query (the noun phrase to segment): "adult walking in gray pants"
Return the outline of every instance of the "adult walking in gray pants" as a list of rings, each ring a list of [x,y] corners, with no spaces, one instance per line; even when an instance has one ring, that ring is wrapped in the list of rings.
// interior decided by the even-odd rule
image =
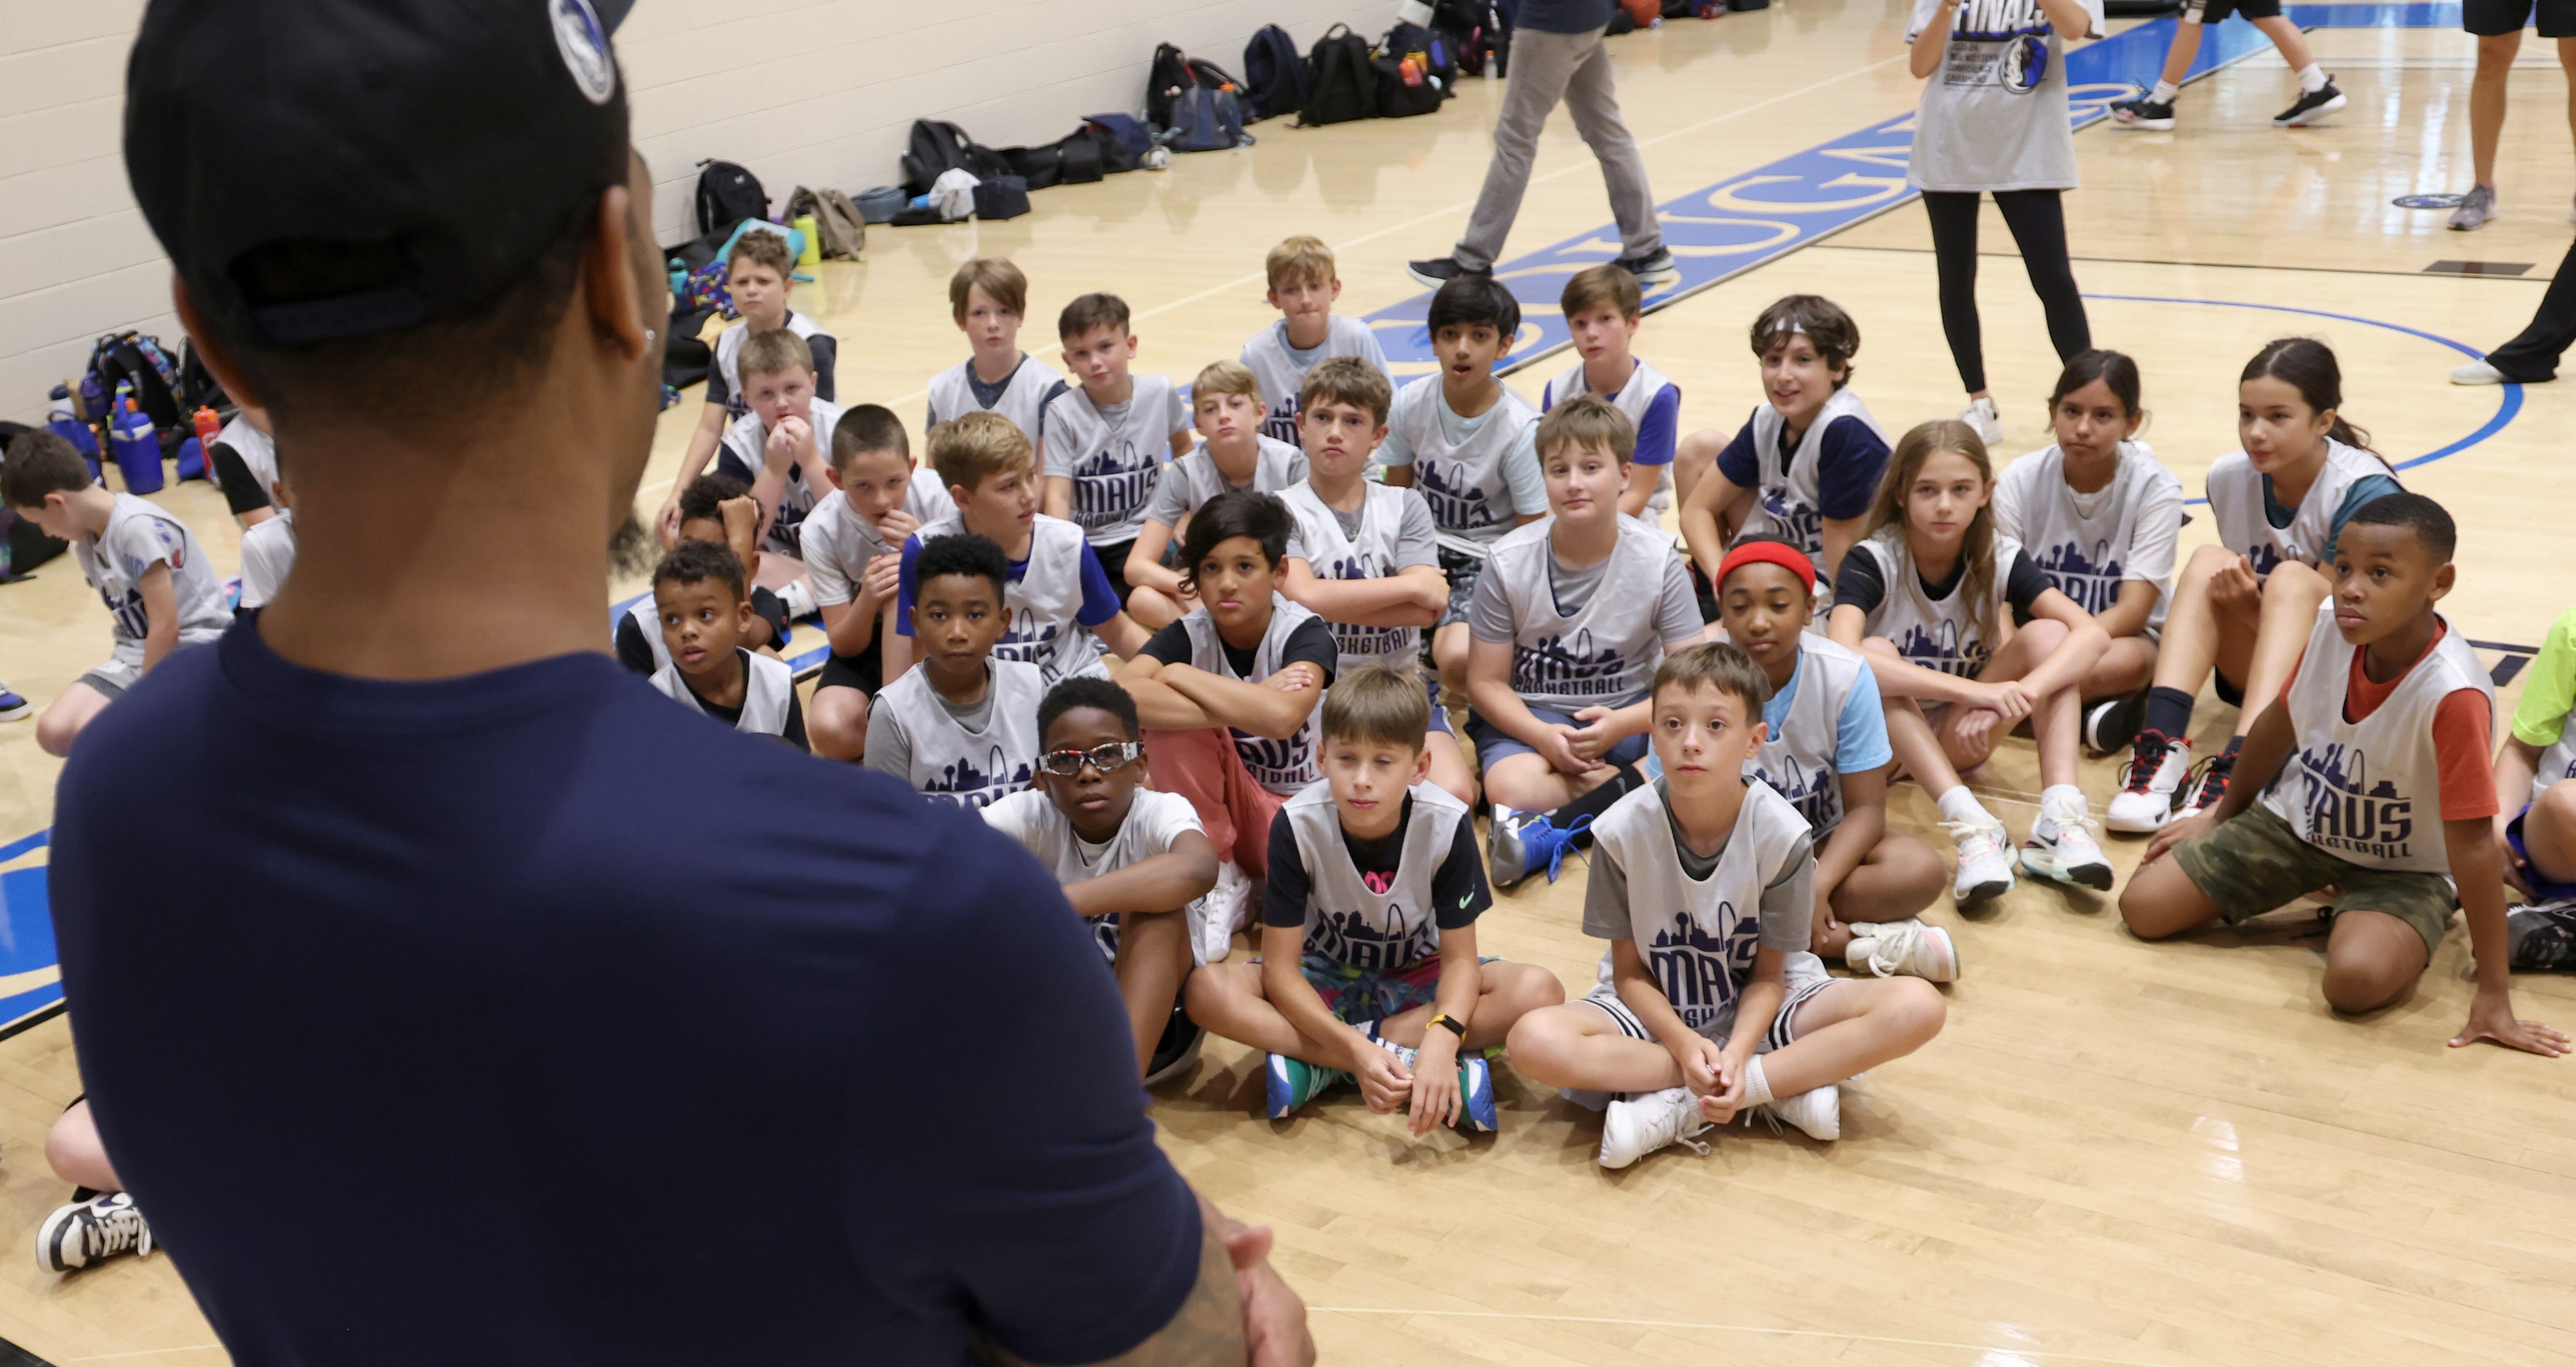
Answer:
[[[1433,289],[1464,274],[1490,273],[1509,233],[1529,181],[1536,141],[1545,121],[1560,101],[1566,103],[1578,130],[1600,163],[1622,240],[1622,254],[1614,263],[1633,272],[1648,289],[1666,282],[1677,274],[1655,215],[1654,200],[1638,150],[1619,114],[1612,66],[1603,39],[1616,0],[1522,0],[1509,51],[1508,82],[1494,134],[1494,155],[1466,231],[1448,257],[1407,263],[1410,275]]]

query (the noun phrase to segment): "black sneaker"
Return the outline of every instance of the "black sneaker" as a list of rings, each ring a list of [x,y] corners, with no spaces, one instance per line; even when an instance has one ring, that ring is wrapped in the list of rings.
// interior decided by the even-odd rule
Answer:
[[[1617,258],[1612,264],[1628,271],[1637,278],[1642,289],[1651,290],[1671,283],[1679,279],[1678,267],[1669,251],[1661,247],[1651,253],[1641,256]]]
[[[2514,906],[2508,913],[2508,962],[2512,971],[2576,970],[2576,903],[2558,901],[2538,906]]]
[[[2139,99],[2114,103],[2109,108],[2115,122],[2122,126],[2154,131],[2170,131],[2176,126],[2173,105],[2168,101],[2158,101],[2143,97]]]
[[[2231,752],[2211,756],[2202,760],[2187,783],[2185,800],[2173,816],[2176,821],[2186,820],[2212,810],[2223,801],[2227,793],[2236,754]]]
[[[148,1256],[155,1245],[148,1225],[126,1192],[114,1192],[67,1204],[54,1211],[41,1225],[36,1238],[38,1265],[48,1273],[70,1273],[127,1252]]]
[[[2275,125],[2284,128],[2304,126],[2319,116],[2343,109],[2349,101],[2330,78],[2318,91],[2303,93],[2293,105],[2272,119]]]
[[[1143,1085],[1151,1087],[1190,1070],[1197,1060],[1205,1037],[1202,1029],[1190,1020],[1182,1008],[1177,1005],[1148,1065]]]
[[[1469,275],[1490,275],[1490,270],[1472,271],[1465,267],[1452,256],[1433,259],[1407,262],[1408,273],[1423,286],[1435,289],[1455,279]]]
[[[2126,695],[2097,701],[2085,706],[2082,717],[2082,733],[2084,744],[2092,755],[2097,758],[2131,747],[2143,721],[2146,708],[2146,690],[2140,690]]]

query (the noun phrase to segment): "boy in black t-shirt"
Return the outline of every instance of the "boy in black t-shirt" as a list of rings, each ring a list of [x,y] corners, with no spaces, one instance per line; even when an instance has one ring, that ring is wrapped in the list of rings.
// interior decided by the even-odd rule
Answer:
[[[669,663],[650,676],[654,688],[737,730],[779,737],[801,750],[810,751],[791,669],[773,656],[756,654],[742,644],[756,619],[749,604],[742,564],[728,548],[705,541],[682,541],[655,569],[653,598]]]

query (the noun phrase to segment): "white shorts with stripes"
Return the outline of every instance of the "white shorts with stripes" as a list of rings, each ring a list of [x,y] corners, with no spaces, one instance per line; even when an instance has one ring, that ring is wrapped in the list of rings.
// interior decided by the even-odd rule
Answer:
[[[1798,1038],[1795,1019],[1799,1006],[1837,981],[1826,971],[1822,960],[1811,952],[1800,951],[1787,954],[1784,972],[1786,994],[1782,1004],[1756,1048],[1758,1054],[1784,1047]],[[1608,1015],[1624,1035],[1643,1041],[1657,1042],[1654,1036],[1619,998],[1614,984],[1603,982],[1580,1000]],[[1714,1019],[1701,1033],[1723,1045],[1731,1033],[1734,1024],[1731,1011]]]

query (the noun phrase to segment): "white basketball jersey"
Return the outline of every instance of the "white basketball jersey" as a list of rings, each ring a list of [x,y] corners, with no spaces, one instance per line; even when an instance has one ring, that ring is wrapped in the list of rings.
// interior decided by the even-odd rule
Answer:
[[[1048,868],[1060,886],[1068,886],[1117,871],[1168,852],[1176,832],[1205,830],[1192,805],[1180,795],[1139,788],[1135,791],[1125,820],[1108,842],[1096,846],[1081,839],[1059,808],[1039,788],[1031,787],[995,800],[982,809],[986,822],[1015,838]],[[1114,913],[1083,918],[1105,960],[1114,967],[1118,945],[1119,916]],[[1204,918],[1203,898],[1183,910],[1190,926],[1194,959],[1204,963],[1202,937],[1196,932]]]
[[[1021,577],[1006,584],[1004,607],[1011,621],[992,652],[995,659],[1025,662],[1041,668],[1046,684],[1077,675],[1108,677],[1095,636],[1077,619],[1083,603],[1081,561],[1087,542],[1075,524],[1040,513],[1034,518],[1027,562]],[[962,514],[953,514],[923,525],[917,534],[923,542],[964,531]]]
[[[2015,461],[1998,480],[2017,484],[2020,527],[2000,529],[2016,539],[2053,586],[2090,614],[2101,615],[2117,602],[2141,511],[2150,495],[2162,489],[2180,495],[2181,483],[2142,442],[2121,442],[2113,481],[2094,516],[2082,516],[2064,474],[2065,453],[2055,444]],[[2160,595],[2150,614],[2149,626],[2160,626],[2166,616],[2172,585],[2169,577],[2155,582]]]
[[[1682,867],[1659,780],[1626,794],[1590,828],[1598,847],[1609,852],[1626,877],[1630,937],[1652,977],[1686,1025],[1706,1038],[1724,1040],[1759,946],[1759,912],[1762,893],[1811,840],[1809,823],[1782,797],[1763,784],[1748,782],[1740,814],[1711,875],[1703,880],[1691,878]],[[1601,980],[1609,981],[1609,954],[1604,952]]]
[[[1619,707],[1645,694],[1664,654],[1657,618],[1667,567],[1674,554],[1666,532],[1651,531],[1634,519],[1617,518],[1619,539],[1593,591],[1577,612],[1562,613],[1553,588],[1552,516],[1510,532],[1494,543],[1484,574],[1496,577],[1507,601],[1515,631],[1511,689],[1530,705],[1570,713],[1592,706]]]
[[[1079,385],[1070,387],[1045,406],[1049,465],[1071,464],[1071,518],[1097,548],[1132,541],[1142,526],[1144,509],[1168,456],[1171,430],[1167,425],[1173,406],[1171,381],[1163,376],[1135,375],[1131,399],[1119,421],[1109,422]]]
[[[272,437],[251,424],[246,418],[237,415],[218,432],[215,443],[228,447],[241,457],[245,465],[259,485],[261,494],[272,496],[278,470]]]
[[[780,659],[737,648],[746,665],[745,695],[735,730],[748,734],[783,736],[795,685],[792,668]],[[675,663],[666,662],[650,677],[650,684],[665,695],[705,713],[704,703],[690,690]],[[658,627],[655,632],[657,658],[661,652]]]
[[[673,663],[664,639],[656,598],[649,592],[628,608],[628,616],[634,620],[641,630],[643,638],[648,644],[657,671],[667,671]]]
[[[729,418],[737,419],[750,411],[739,369],[739,356],[752,329],[746,324],[727,328],[719,334],[713,349],[713,365],[725,382],[727,393],[726,411]],[[783,326],[795,336],[808,341],[823,331],[810,317],[789,310]],[[831,429],[822,430],[821,440],[828,449]]]
[[[1037,713],[1049,683],[1035,666],[996,657],[988,660],[991,708],[982,729],[970,731],[947,711],[920,665],[915,665],[877,694],[874,705],[891,708],[910,743],[909,784],[926,795],[978,808],[1031,785],[1040,748]]]
[[[1635,360],[1629,380],[1614,394],[1605,396],[1629,419],[1633,427],[1641,424],[1645,413],[1670,379],[1641,360]],[[1550,380],[1543,391],[1542,413],[1590,391],[1584,361],[1578,356],[1573,365]],[[1657,468],[1657,483],[1648,505],[1658,511],[1670,508],[1673,471],[1669,462]]]
[[[1813,633],[1800,633],[1800,660],[1793,680],[1795,691],[1777,731],[1745,765],[1745,776],[1758,779],[1785,798],[1809,824],[1818,842],[1837,827],[1844,814],[1836,762],[1840,717],[1861,677],[1870,668],[1861,654]]]
[[[831,491],[818,467],[829,459],[831,441],[844,411],[840,405],[818,398],[809,400],[809,423],[814,434],[816,469],[800,464],[791,470],[779,496],[776,510],[762,547],[791,557],[801,553],[799,526],[823,495]],[[746,412],[727,428],[722,439],[722,447],[756,477],[764,468],[767,430],[757,413]]]
[[[1300,624],[1316,618],[1314,613],[1273,591],[1271,620],[1254,654],[1251,672],[1238,675],[1227,658],[1217,626],[1203,605],[1180,619],[1192,648],[1192,666],[1219,676],[1257,683],[1279,671],[1289,638]],[[1297,792],[1321,777],[1316,758],[1320,703],[1292,737],[1276,741],[1229,727],[1235,747],[1252,779],[1270,792],[1284,794]]]
[[[849,602],[868,563],[878,557],[899,552],[899,545],[889,544],[874,524],[849,503],[846,492],[835,489],[817,502],[798,527],[801,557],[806,563],[818,604]],[[920,527],[957,514],[955,505],[933,469],[918,466],[905,490],[903,509]]]
[[[1342,965],[1380,973],[1398,971],[1422,962],[1439,950],[1433,879],[1454,846],[1458,824],[1471,818],[1464,803],[1435,784],[1415,784],[1408,790],[1412,804],[1394,877],[1384,891],[1370,886],[1351,858],[1328,782],[1318,781],[1291,796],[1281,809],[1289,821],[1311,887],[1305,914],[1305,952]]]
[[[1297,445],[1302,386],[1306,371],[1288,351],[1285,321],[1266,327],[1245,344],[1239,361],[1253,372],[1268,409],[1263,434],[1285,444]],[[1336,314],[1328,319],[1328,335],[1322,350],[1308,364],[1337,357],[1358,357],[1382,368],[1384,359],[1365,320]]]
[[[977,402],[968,378],[972,365],[971,359],[936,375],[928,387],[929,417],[933,425],[977,411],[993,411],[1012,421],[1035,444],[1041,439],[1043,407],[1055,386],[1065,382],[1063,376],[1024,352],[1019,365],[989,410]]]
[[[1470,556],[1484,556],[1495,541],[1514,528],[1516,515],[1504,469],[1504,458],[1538,416],[1536,409],[1506,386],[1469,437],[1454,444],[1448,439],[1441,414],[1446,407],[1441,392],[1442,377],[1436,374],[1413,381],[1406,389],[1420,392],[1399,407],[1405,435],[1414,454],[1414,485],[1431,509],[1442,546]]]
[[[1244,488],[1255,493],[1279,493],[1307,477],[1306,459],[1300,447],[1259,434],[1254,476]],[[1159,473],[1162,480],[1178,479],[1186,501],[1186,511],[1193,512],[1223,492],[1233,489],[1204,445],[1171,462]]]
[[[298,552],[292,509],[281,509],[275,515],[243,531],[241,542],[241,592],[239,606],[245,610],[266,606],[286,580]]]
[[[1855,552],[1868,554],[1879,569],[1885,589],[1880,603],[1867,617],[1866,633],[1890,640],[1907,663],[1971,678],[1983,668],[1997,643],[1985,639],[1966,595],[1968,576],[1962,574],[1947,598],[1928,599],[1901,526],[1892,524],[1852,547]],[[2011,611],[2005,597],[2011,571],[2022,550],[2014,539],[1995,535],[1989,621],[1999,630]]]
[[[2295,511],[2289,528],[2273,528],[2266,515],[2263,477],[2242,449],[2219,458],[2207,473],[2206,490],[2221,541],[2230,550],[2249,559],[2257,576],[2265,576],[2278,565],[2292,559],[2315,568],[2323,562],[2330,543],[2333,521],[2353,483],[2373,475],[2393,477],[2391,468],[2369,453],[2328,438],[2324,464]]]
[[[137,584],[153,563],[165,562],[169,565],[180,644],[195,645],[216,640],[231,624],[232,616],[223,587],[193,533],[176,517],[134,494],[116,492],[106,527],[98,537],[79,536],[70,543],[76,561],[113,618],[117,653],[139,662],[151,624]]]
[[[1856,394],[1846,386],[1830,395],[1785,460],[1778,449],[1785,422],[1776,408],[1766,403],[1755,409],[1750,423],[1760,475],[1754,504],[1739,535],[1773,535],[1785,538],[1810,554],[1820,575],[1825,574],[1819,466],[1824,433],[1837,419],[1847,416],[1859,418],[1885,443],[1888,436]]]
[[[2447,874],[2449,870],[2441,813],[2438,760],[2432,729],[2439,703],[2452,692],[2473,687],[2486,699],[2492,716],[2494,695],[2490,675],[2454,625],[2366,719],[2356,724],[2343,720],[2354,647],[2344,641],[2334,622],[2331,601],[2321,608],[2285,702],[2297,737],[2294,748],[2261,801],[2309,843],[2339,858],[2365,867]]]
[[[1278,494],[1298,524],[1294,546],[1319,579],[1350,580],[1391,577],[1400,571],[1395,558],[1406,499],[1418,496],[1409,490],[1367,481],[1358,534],[1345,534],[1338,515],[1307,482],[1299,482]],[[1418,649],[1421,628],[1354,625],[1327,620],[1338,650],[1337,676],[1369,663],[1404,665]]]

